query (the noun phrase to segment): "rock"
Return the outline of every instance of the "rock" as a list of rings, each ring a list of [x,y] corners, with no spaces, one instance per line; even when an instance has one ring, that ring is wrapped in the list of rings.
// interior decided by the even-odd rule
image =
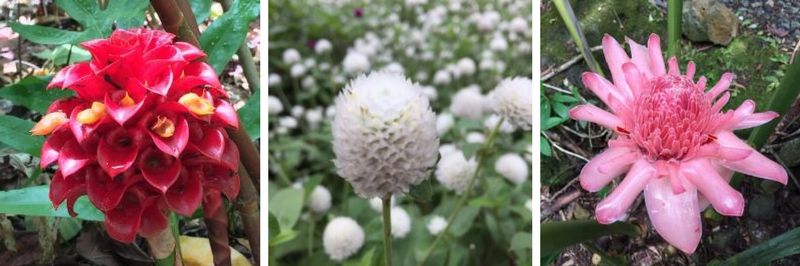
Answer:
[[[732,10],[721,3],[714,0],[685,0],[683,5],[682,20],[682,32],[688,39],[698,42],[709,41],[716,44],[727,45],[737,34],[739,21],[735,14]]]

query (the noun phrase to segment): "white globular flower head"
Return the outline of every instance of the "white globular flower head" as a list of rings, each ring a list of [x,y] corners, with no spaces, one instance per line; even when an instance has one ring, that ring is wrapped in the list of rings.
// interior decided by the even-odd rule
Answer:
[[[304,75],[307,69],[306,68],[303,64],[294,64],[290,69],[290,75],[294,78],[298,78]]]
[[[522,157],[514,153],[508,153],[499,157],[495,163],[495,171],[504,177],[508,180],[515,184],[520,184],[524,182],[528,177],[529,167],[525,161]]]
[[[379,213],[382,213],[382,199],[378,197],[374,197],[374,198],[369,199],[369,204],[371,208],[375,211]],[[392,207],[396,206],[396,197],[392,196],[390,200],[390,207]]]
[[[445,229],[447,225],[447,220],[443,217],[439,215],[436,215],[431,218],[427,225],[427,228],[428,232],[432,235],[437,235]]]
[[[455,151],[442,156],[437,165],[437,168],[435,174],[436,178],[443,186],[449,190],[453,190],[458,194],[462,193],[468,188],[470,179],[474,174],[477,168],[477,162],[473,159],[467,160],[464,156],[462,151]]]
[[[332,45],[330,41],[326,39],[320,39],[315,43],[314,48],[316,53],[318,54],[322,54],[327,52],[331,50],[332,49]]]
[[[509,24],[509,31],[518,33],[522,33],[521,34],[526,32],[531,28],[531,24],[524,18],[520,17],[514,17]]]
[[[280,75],[276,73],[270,73],[268,77],[268,83],[269,87],[272,87],[280,85],[282,83],[282,79]]]
[[[489,45],[491,50],[501,52],[505,51],[508,47],[508,43],[504,37],[500,35],[495,35],[492,40],[491,40]]]
[[[466,142],[469,143],[480,144],[484,143],[486,139],[484,135],[482,133],[478,132],[469,132],[466,136]]]
[[[338,217],[331,220],[326,226],[323,233],[323,245],[325,252],[332,260],[340,262],[356,253],[363,245],[365,241],[365,235],[361,226],[354,220],[348,217]]]
[[[444,70],[439,70],[434,74],[433,83],[439,85],[445,85],[450,83],[452,79],[449,71],[442,69]]]
[[[443,157],[449,154],[454,152],[459,151],[455,145],[453,144],[444,144],[440,146],[439,151],[440,156]]]
[[[283,54],[283,62],[287,64],[294,64],[300,61],[301,60],[301,56],[299,52],[295,49],[294,48],[290,48],[290,49],[285,50]]]
[[[531,79],[523,77],[516,77],[502,80],[493,91],[490,96],[490,105],[494,110],[494,112],[504,117],[514,125],[526,129],[531,129],[532,123],[532,104],[533,84]]]
[[[476,70],[476,66],[475,61],[470,58],[465,57],[465,58],[460,59],[457,63],[457,70],[460,75],[466,75],[468,76],[474,74]]]
[[[312,128],[316,128],[322,121],[324,117],[323,111],[324,113],[324,111],[321,107],[317,107],[309,110],[306,112],[304,117],[305,119],[309,124]]]
[[[284,117],[279,118],[278,122],[279,126],[280,126],[287,129],[291,129],[296,128],[298,124],[297,120],[294,117],[288,116]]]
[[[268,97],[268,113],[271,114],[276,114],[280,113],[283,109],[283,104],[277,97],[270,95]]]
[[[392,194],[408,192],[409,186],[418,184],[425,179],[436,162],[439,140],[436,131],[436,117],[419,85],[411,82],[402,75],[394,73],[374,72],[367,75],[361,75],[350,82],[335,100],[336,113],[332,123],[333,147],[335,155],[334,163],[337,169],[337,173],[351,184],[358,195],[364,198],[379,197],[383,198]]]
[[[436,126],[437,128],[437,133],[440,137],[442,136],[450,130],[454,124],[454,118],[452,114],[448,113],[442,113],[437,116]]]
[[[438,93],[436,89],[434,87],[430,86],[425,86],[422,89],[424,95],[431,101],[435,101],[438,97]]]
[[[321,185],[317,185],[314,189],[309,196],[308,206],[314,213],[321,214],[326,212],[330,209],[331,205],[331,195],[328,189]]]
[[[484,96],[480,93],[480,88],[476,86],[470,86],[460,90],[453,95],[450,107],[449,108],[450,112],[456,117],[474,120],[479,120],[483,115]]]
[[[369,60],[366,55],[362,54],[363,53],[357,52],[352,51],[347,53],[342,63],[345,71],[350,74],[357,74],[365,72],[370,69],[370,64]]]
[[[489,130],[493,130],[497,125],[501,118],[500,116],[496,114],[492,114],[484,120],[484,127]],[[500,132],[505,133],[511,133],[515,130],[515,126],[511,124],[508,120],[503,120],[498,129]]]
[[[403,208],[399,207],[392,207],[391,210],[391,233],[394,238],[399,239],[403,238],[408,235],[411,229],[411,220],[407,212]]]

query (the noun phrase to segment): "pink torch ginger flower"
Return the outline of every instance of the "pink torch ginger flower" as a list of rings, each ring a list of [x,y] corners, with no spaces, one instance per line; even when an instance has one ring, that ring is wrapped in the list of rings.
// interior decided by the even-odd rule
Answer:
[[[146,237],[153,236],[167,227],[166,214],[171,211],[189,217],[202,203],[207,214],[220,207],[222,194],[232,201],[239,192],[239,154],[236,146],[226,133],[225,128],[238,128],[238,118],[212,67],[200,60],[206,56],[200,49],[187,43],[173,41],[174,35],[159,30],[134,29],[114,31],[109,38],[88,41],[81,44],[92,54],[92,61],[66,66],[54,76],[48,88],[71,89],[77,96],[57,100],[50,105],[47,112],[30,132],[35,135],[47,136],[41,151],[41,168],[54,164],[58,166],[50,187],[50,198],[55,208],[66,201],[69,214],[76,215],[73,208],[78,197],[85,195],[105,215],[104,226],[111,237],[122,242],[132,242],[138,234]]]
[[[573,119],[596,123],[615,132],[618,137],[609,141],[608,148],[585,165],[579,177],[582,187],[594,193],[607,185],[615,177],[627,172],[622,182],[596,206],[596,220],[603,224],[610,224],[621,219],[639,194],[643,190],[648,215],[656,231],[668,242],[686,253],[693,253],[700,241],[702,231],[700,212],[710,204],[718,213],[729,216],[742,216],[745,204],[743,196],[727,183],[735,171],[786,184],[788,175],[783,167],[767,158],[734,135],[733,130],[757,127],[779,116],[774,112],[754,113],[755,103],[749,99],[735,110],[721,111],[731,96],[726,91],[733,78],[732,73],[724,73],[716,85],[706,91],[706,77],[694,81],[695,67],[693,62],[688,63],[685,73],[681,75],[676,57],[670,58],[666,67],[662,56],[659,37],[652,33],[646,47],[627,39],[631,52],[631,58],[614,38],[606,34],[602,42],[605,57],[612,75],[612,82],[595,73],[584,73],[583,82],[612,112],[605,111],[591,104],[580,105],[569,111]]]

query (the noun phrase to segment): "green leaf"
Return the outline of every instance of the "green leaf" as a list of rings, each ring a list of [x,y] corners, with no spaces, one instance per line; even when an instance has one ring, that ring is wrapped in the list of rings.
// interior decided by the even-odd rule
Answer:
[[[275,216],[281,228],[281,231],[292,228],[296,223],[300,215],[303,204],[303,189],[287,188],[279,191],[275,195],[271,197],[269,207],[269,212]]]
[[[531,233],[525,232],[518,232],[513,235],[511,242],[511,250],[532,249],[532,237]]]
[[[102,30],[111,30],[111,25],[116,24],[117,28],[125,29],[140,27],[144,25],[145,17],[145,12],[150,5],[149,1],[109,1],[107,8],[99,15],[104,18],[103,25],[99,27]]]
[[[259,138],[260,132],[260,91],[256,91],[256,93],[250,96],[244,107],[243,107],[237,111],[239,116],[241,125],[245,127],[248,134],[253,140]]]
[[[79,62],[87,61],[91,60],[91,54],[87,51],[81,47],[69,44],[62,44],[53,50],[47,49],[38,53],[34,53],[33,55],[39,58],[52,61],[57,66]],[[69,59],[69,62],[66,61]]]
[[[552,156],[552,148],[549,142],[546,138],[540,136],[540,153],[545,156],[549,157]]]
[[[638,236],[640,233],[638,227],[632,224],[619,222],[608,225],[602,225],[593,220],[572,220],[570,221],[545,223],[541,224],[541,239],[546,240],[541,242],[541,254],[548,254],[560,252],[564,248],[605,235],[625,234],[631,236]]]
[[[729,258],[723,262],[722,262],[717,265],[769,265],[772,261],[800,253],[800,245],[796,244],[800,242],[800,228],[796,228],[783,234],[751,247],[748,249]]]
[[[0,88],[0,97],[10,100],[16,105],[20,105],[37,112],[41,113],[45,113],[50,104],[57,99],[68,97],[75,94],[70,90],[61,90],[57,89],[47,90],[46,87],[51,77],[46,77],[28,76],[19,82],[2,88]],[[30,128],[24,131],[27,132]]]
[[[464,235],[471,228],[474,221],[480,211],[480,207],[468,206],[464,206],[461,210],[456,216],[453,223],[450,227],[450,233],[457,237]]]
[[[60,219],[59,224],[59,228],[58,230],[61,236],[62,242],[66,242],[70,240],[75,237],[79,233],[82,228],[82,225],[80,220],[73,218],[63,218],[65,219]]]
[[[52,203],[49,199],[49,185],[28,187],[16,190],[0,191],[0,213],[11,215],[46,216],[49,217],[70,217],[66,209],[66,204],[60,205],[58,209],[54,209]],[[85,195],[75,201],[74,210],[77,214],[76,218],[85,220],[96,221],[103,221],[104,217],[102,212],[95,208]]]
[[[29,131],[34,125],[34,123],[28,120],[24,120],[13,116],[5,115],[0,115],[0,137],[0,142],[1,142],[18,151],[27,153],[38,157],[39,154],[45,138],[30,135]]]
[[[211,0],[191,0],[190,2],[192,10],[195,16],[197,23],[201,23],[205,21],[208,17],[209,16],[212,2]]]
[[[373,262],[374,257],[376,248],[375,246],[368,251],[363,254],[360,259],[356,260],[351,260],[347,261],[342,265],[347,266],[368,266],[375,265]]]
[[[32,42],[42,44],[64,44],[69,43],[76,44],[84,40],[91,38],[90,36],[96,37],[100,37],[89,31],[81,32],[70,31],[35,25],[26,25],[15,22],[10,22],[9,24],[12,29],[26,39]]]
[[[213,66],[217,73],[221,72],[230,60],[232,56],[239,48],[244,41],[249,30],[249,23],[259,15],[259,0],[234,0],[231,9],[227,11],[221,16],[213,22],[209,26],[200,37],[200,43],[203,50],[207,53],[209,64]]]

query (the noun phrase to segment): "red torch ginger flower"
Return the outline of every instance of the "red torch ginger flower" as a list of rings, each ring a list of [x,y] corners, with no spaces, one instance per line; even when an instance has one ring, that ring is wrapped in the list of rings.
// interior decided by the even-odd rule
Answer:
[[[743,196],[727,183],[735,171],[785,184],[787,180],[787,173],[783,167],[767,158],[734,135],[733,130],[756,127],[779,116],[774,112],[754,113],[755,103],[749,99],[735,110],[721,111],[731,96],[726,91],[733,78],[732,73],[724,73],[716,85],[706,91],[706,77],[694,80],[695,64],[689,61],[684,74],[680,73],[677,58],[671,57],[665,67],[658,36],[652,33],[646,47],[627,39],[631,52],[631,58],[614,38],[606,34],[602,42],[605,57],[612,75],[612,82],[595,73],[584,73],[582,82],[611,109],[611,113],[590,104],[579,105],[569,112],[573,119],[596,123],[615,132],[617,137],[609,142],[608,148],[585,165],[579,177],[582,187],[594,193],[607,185],[614,177],[627,173],[621,183],[597,205],[595,213],[598,223],[609,224],[623,218],[638,195],[643,191],[648,215],[656,231],[668,242],[686,253],[693,253],[700,241],[702,231],[700,212],[710,204],[718,213],[729,216],[742,216],[745,204]]]
[[[239,192],[239,151],[223,129],[238,127],[238,119],[213,69],[199,59],[206,56],[201,50],[187,43],[173,42],[174,35],[161,31],[144,29],[116,30],[108,39],[91,40],[82,44],[92,55],[92,61],[68,66],[57,73],[47,88],[73,89],[77,96],[58,100],[52,103],[47,112],[30,132],[35,135],[48,135],[41,152],[41,168],[57,163],[57,169],[51,184],[50,199],[56,207],[66,200],[69,212],[74,216],[73,205],[79,196],[87,195],[92,203],[105,214],[104,226],[111,237],[122,242],[132,242],[138,234],[151,237],[167,227],[166,215],[169,210],[189,217],[203,201],[219,208],[221,194],[233,200]]]

